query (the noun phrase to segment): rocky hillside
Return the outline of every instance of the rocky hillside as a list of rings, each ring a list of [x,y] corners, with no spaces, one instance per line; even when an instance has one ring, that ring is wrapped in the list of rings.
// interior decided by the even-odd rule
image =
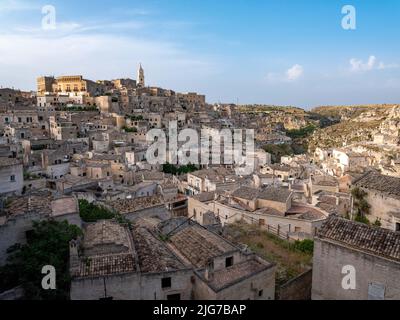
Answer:
[[[333,124],[335,120],[332,121],[327,117],[322,114],[314,112],[308,112],[303,109],[295,107],[287,106],[253,105],[243,105],[238,108],[240,113],[251,115],[263,115],[268,117],[272,122],[277,123],[282,123],[285,130],[300,130],[306,127],[312,126],[319,127],[324,127]]]
[[[340,121],[339,123],[323,128],[317,129],[309,138],[309,150],[312,152],[317,147],[325,148],[338,147],[364,141],[372,141],[375,134],[379,133],[382,123],[392,117],[394,105],[375,105],[373,106],[358,106],[336,107],[320,107],[312,110],[312,112],[328,118],[333,121]]]

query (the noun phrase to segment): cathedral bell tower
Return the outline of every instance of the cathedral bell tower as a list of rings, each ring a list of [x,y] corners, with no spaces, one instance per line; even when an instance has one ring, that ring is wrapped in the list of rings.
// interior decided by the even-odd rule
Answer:
[[[142,88],[145,87],[145,80],[144,71],[141,64],[140,65],[138,70],[137,81],[137,86]]]

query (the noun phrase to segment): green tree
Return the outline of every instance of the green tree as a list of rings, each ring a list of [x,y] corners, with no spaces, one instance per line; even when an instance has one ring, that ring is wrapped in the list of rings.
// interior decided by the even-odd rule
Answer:
[[[265,151],[271,154],[273,163],[280,163],[282,155],[283,156],[294,155],[295,152],[290,144],[275,145],[273,144],[268,144],[263,147]]]
[[[113,219],[117,222],[121,224],[127,225],[128,227],[132,226],[131,222],[124,216],[119,213],[113,212],[103,207],[95,205],[90,203],[86,200],[79,200],[80,215],[83,221],[88,223],[95,222],[102,220],[109,220]]]
[[[354,207],[356,210],[356,214],[355,221],[367,224],[371,224],[370,223],[366,216],[370,214],[370,211],[371,207],[365,198],[368,194],[363,190],[357,187],[353,189],[352,190],[352,195],[354,199]]]
[[[115,214],[109,210],[105,208],[98,206],[88,202],[87,200],[79,200],[79,204],[80,214],[81,217],[84,222],[95,222],[99,220],[107,220],[115,218]]]
[[[190,173],[195,171],[199,170],[197,166],[192,164],[189,164],[185,166],[182,166],[178,167],[168,163],[163,165],[163,172],[167,174],[178,175]]]
[[[9,249],[10,257],[9,255],[8,264],[0,269],[0,289],[5,290],[21,285],[23,286],[25,293],[25,298],[29,300],[53,300],[68,299],[69,295],[70,279],[68,267],[69,255],[69,244],[71,240],[76,239],[82,235],[82,231],[77,227],[73,225],[69,225],[68,222],[44,221],[42,222],[33,222],[33,231],[29,234],[27,244],[23,245],[15,245]],[[56,271],[56,290],[43,290],[41,284],[44,275],[41,272],[44,265],[50,265],[55,267]]]
[[[133,127],[134,128],[123,127],[123,130],[127,133],[135,133],[137,132],[137,128]]]

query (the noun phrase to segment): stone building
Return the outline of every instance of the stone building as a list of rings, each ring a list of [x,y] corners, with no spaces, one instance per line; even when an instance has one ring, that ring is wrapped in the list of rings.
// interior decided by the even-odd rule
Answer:
[[[201,225],[205,225],[205,219],[211,211],[222,224],[222,225],[235,223],[241,221],[251,224],[255,224],[262,228],[270,230],[278,230],[279,235],[295,239],[308,238],[312,237],[328,216],[328,213],[319,208],[296,202],[293,199],[293,192],[287,189],[282,188],[270,187],[262,189],[257,189],[246,187],[242,187],[229,194],[213,193],[203,193],[195,196],[189,197],[188,208],[188,216],[196,221]]]
[[[182,218],[166,221],[160,224],[155,219],[142,219],[136,222],[131,229],[112,221],[102,221],[88,225],[81,245],[73,241],[70,246],[70,272],[72,276],[71,293],[71,300],[93,300],[104,299],[127,300],[169,300],[216,299],[220,300],[237,299],[270,300],[274,299],[275,277],[275,266],[248,252],[244,252],[217,235],[194,223]]]
[[[124,199],[108,202],[107,205],[113,210],[121,214],[126,218],[131,221],[135,221],[141,218],[156,218],[161,220],[165,220],[170,219],[171,215],[167,207],[167,204],[161,196],[156,195],[154,196],[149,196],[141,197],[130,199]]]
[[[52,219],[56,221],[67,221],[71,224],[81,227],[82,223],[79,213],[78,201],[73,197],[63,197],[55,198],[48,192],[41,192],[30,195],[21,197],[10,198],[5,209],[0,214],[0,265],[5,264],[8,255],[7,250],[16,243],[25,244],[27,235],[32,229],[32,222]]]
[[[105,86],[99,83],[89,80],[84,79],[82,75],[74,75],[70,76],[61,76],[56,78],[52,77],[39,77],[37,80],[37,90],[39,97],[47,93],[67,94],[71,97],[72,96],[95,96],[102,95],[105,90]]]
[[[359,223],[334,216],[332,216],[319,231],[315,240],[313,270],[312,299],[317,300],[400,300],[400,233]],[[343,286],[343,282],[350,284],[344,277],[354,276],[354,286],[349,287]]]
[[[16,159],[0,157],[0,195],[10,195],[21,194],[23,187],[23,166],[22,162]]]
[[[369,171],[360,178],[354,181],[354,186],[359,188],[367,193],[366,200],[370,206],[370,215],[367,216],[369,220],[373,223],[377,220],[381,222],[382,227],[395,231],[400,231],[400,178],[382,175],[375,171]]]
[[[177,93],[178,100],[179,99],[181,99],[190,104],[192,104],[196,105],[203,106],[206,104],[206,96],[193,92],[190,92],[186,93]]]
[[[57,120],[52,115],[49,119],[50,125],[50,134],[52,139],[60,141],[62,140],[73,139],[77,139],[78,135],[79,128],[77,126],[67,119],[63,119]]]

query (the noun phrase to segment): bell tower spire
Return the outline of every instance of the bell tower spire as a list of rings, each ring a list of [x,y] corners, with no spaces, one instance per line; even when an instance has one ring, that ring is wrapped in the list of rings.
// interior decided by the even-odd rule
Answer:
[[[142,88],[145,87],[145,80],[144,69],[142,68],[142,64],[140,63],[138,71],[137,80],[137,86]]]

